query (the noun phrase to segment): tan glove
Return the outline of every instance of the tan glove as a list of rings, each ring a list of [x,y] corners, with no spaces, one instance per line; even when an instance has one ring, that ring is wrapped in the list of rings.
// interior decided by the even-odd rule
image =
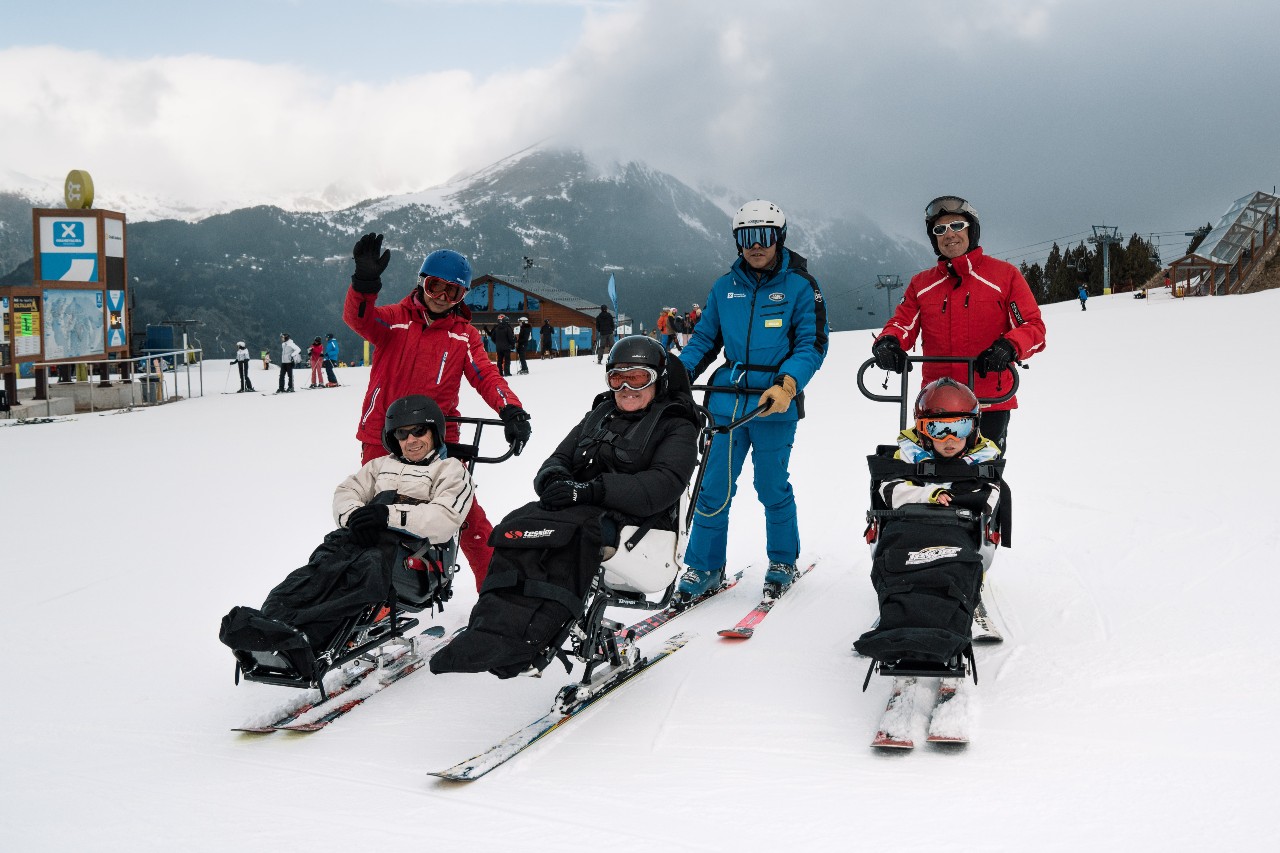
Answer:
[[[759,398],[758,405],[768,404],[769,408],[761,413],[760,417],[766,417],[772,414],[787,412],[796,393],[796,382],[790,375],[782,374],[777,379],[776,384],[767,389]]]

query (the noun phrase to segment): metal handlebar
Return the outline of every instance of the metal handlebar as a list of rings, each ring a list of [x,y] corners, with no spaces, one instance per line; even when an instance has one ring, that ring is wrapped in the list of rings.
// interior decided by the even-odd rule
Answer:
[[[445,419],[447,423],[475,425],[472,442],[450,442],[454,448],[464,451],[461,455],[470,472],[475,463],[501,463],[516,453],[518,445],[514,442],[510,443],[507,452],[500,456],[492,457],[479,456],[480,437],[484,426],[505,426],[504,422],[498,419],[486,418],[477,418],[461,416],[447,416]]]
[[[905,429],[907,421],[908,395],[908,377],[913,363],[954,363],[967,365],[967,384],[972,390],[974,383],[976,357],[942,356],[907,356],[905,368],[901,373],[901,389],[898,395],[878,394],[868,389],[863,381],[867,371],[876,365],[875,358],[869,359],[861,365],[857,374],[857,386],[865,398],[878,402],[894,402],[900,404],[900,428]],[[1015,395],[1020,385],[1020,377],[1015,362],[1011,362],[1007,369],[1013,378],[1010,390],[999,396],[989,398],[978,397],[979,404],[992,405],[1007,401]]]

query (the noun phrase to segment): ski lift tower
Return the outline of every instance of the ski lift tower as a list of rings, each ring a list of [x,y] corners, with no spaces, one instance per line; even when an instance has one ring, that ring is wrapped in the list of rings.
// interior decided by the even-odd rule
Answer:
[[[878,274],[876,287],[885,290],[887,299],[887,305],[890,318],[893,313],[892,297],[891,294],[892,290],[902,287],[903,285],[900,274]]]
[[[1111,295],[1109,257],[1109,245],[1121,243],[1118,234],[1119,229],[1115,226],[1096,225],[1091,227],[1094,233],[1093,237],[1088,238],[1088,242],[1102,247],[1103,257],[1103,295]]]

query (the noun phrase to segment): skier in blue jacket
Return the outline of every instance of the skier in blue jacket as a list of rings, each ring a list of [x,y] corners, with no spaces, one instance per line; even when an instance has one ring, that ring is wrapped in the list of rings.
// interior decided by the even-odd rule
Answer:
[[[339,345],[333,334],[331,333],[326,336],[326,340],[323,350],[324,365],[327,376],[327,383],[326,387],[337,387],[336,375],[334,369],[338,362],[340,355]]]
[[[820,285],[807,271],[807,260],[784,247],[787,229],[785,214],[769,201],[757,200],[745,204],[733,217],[732,232],[740,254],[728,273],[716,280],[691,339],[678,358],[696,380],[724,351],[724,360],[715,368],[706,384],[727,389],[710,393],[706,404],[719,426],[740,418],[758,406],[768,404],[767,411],[726,435],[716,435],[711,444],[685,557],[687,568],[677,591],[686,601],[724,583],[729,510],[748,449],[752,449],[755,491],[765,510],[768,568],[765,578],[765,595],[781,595],[795,579],[800,546],[796,506],[788,471],[789,458],[803,404],[802,391],[822,364],[828,349],[829,329]]]

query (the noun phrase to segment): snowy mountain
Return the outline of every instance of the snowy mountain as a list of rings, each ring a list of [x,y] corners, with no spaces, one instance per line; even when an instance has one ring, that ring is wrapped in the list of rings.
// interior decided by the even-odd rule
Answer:
[[[861,692],[866,663],[849,652],[876,612],[862,528],[868,492],[864,456],[896,435],[897,408],[859,397],[852,379],[868,352],[867,330],[833,334],[829,358],[811,385],[791,464],[806,557],[821,559],[747,643],[716,637],[755,603],[763,573],[763,517],[745,471],[731,517],[730,563],[748,569],[741,585],[640,642],[648,650],[679,630],[698,634],[686,648],[492,774],[466,786],[427,778],[540,715],[569,676],[552,667],[539,680],[414,673],[317,735],[246,736],[228,730],[297,693],[286,688],[232,683],[233,657],[216,639],[220,617],[236,604],[256,605],[330,530],[332,488],[357,465],[356,421],[368,370],[339,370],[343,388],[278,396],[217,394],[233,382],[229,366],[205,364],[206,396],[143,410],[35,426],[0,426],[5,544],[0,590],[11,669],[0,717],[0,837],[10,851],[348,851],[373,845],[466,851],[662,850],[677,851],[1263,851],[1275,847],[1270,817],[1280,751],[1270,734],[1280,693],[1280,668],[1272,654],[1280,533],[1270,499],[1278,468],[1270,453],[1241,452],[1233,435],[1270,415],[1257,404],[1268,380],[1280,291],[1240,297],[1134,300],[1123,294],[1045,307],[1049,347],[1030,362],[1011,424],[1007,478],[1015,498],[1013,548],[1001,549],[988,579],[1008,640],[979,650],[971,745],[884,755],[867,747],[889,690],[883,677]],[[523,456],[477,470],[478,497],[495,519],[531,498],[531,476],[602,385],[593,359],[531,362],[532,374],[511,380],[533,417],[533,441]],[[455,597],[438,623],[460,626],[476,598],[464,567]],[[484,415],[488,409],[464,387],[463,412]],[[1223,367],[1220,329],[1230,329],[1233,360]],[[1212,460],[1243,459],[1244,471],[1228,473]],[[254,381],[270,387],[275,375],[255,370]]]
[[[729,231],[731,212],[747,197],[718,190],[700,191],[640,163],[593,163],[581,151],[536,146],[439,187],[416,193],[368,201],[336,211],[294,210],[264,205],[203,216],[147,219],[157,207],[150,200],[138,216],[119,198],[129,216],[129,271],[134,281],[134,330],[173,318],[200,320],[196,338],[213,352],[230,354],[237,339],[246,339],[254,350],[273,344],[282,329],[303,340],[333,331],[347,353],[359,344],[341,323],[341,301],[350,271],[350,248],[360,233],[383,231],[393,252],[384,299],[400,298],[412,284],[423,255],[445,245],[470,257],[477,274],[490,273],[531,286],[548,285],[599,303],[605,301],[610,272],[616,277],[621,309],[651,327],[661,306],[703,302],[711,284],[736,257]],[[810,259],[810,269],[824,286],[832,328],[845,329],[885,320],[888,300],[867,297],[879,272],[897,272],[905,277],[931,263],[926,245],[888,237],[870,221],[820,217],[783,205],[790,218],[789,246]],[[1,283],[30,282],[30,197],[0,193],[0,263]]]

